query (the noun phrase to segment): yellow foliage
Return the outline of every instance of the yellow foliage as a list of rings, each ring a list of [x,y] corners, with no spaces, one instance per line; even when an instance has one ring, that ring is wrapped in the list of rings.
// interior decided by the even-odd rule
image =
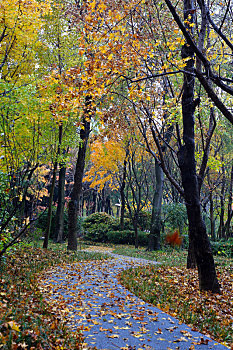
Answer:
[[[50,9],[50,4],[49,0],[41,2],[34,0],[1,0],[0,5],[0,38],[2,35],[2,39],[0,47],[0,67],[2,64],[1,75],[7,77],[7,81],[14,77],[24,73],[30,71],[31,65],[30,57],[31,57],[33,50],[38,44],[38,34],[43,24],[43,20],[42,16],[46,14]]]
[[[97,140],[92,146],[91,161],[93,165],[87,173],[83,181],[91,181],[91,188],[97,187],[101,191],[106,183],[113,189],[117,188],[117,181],[116,177],[121,170],[126,154],[123,145],[119,142],[113,140],[109,140],[103,143]]]

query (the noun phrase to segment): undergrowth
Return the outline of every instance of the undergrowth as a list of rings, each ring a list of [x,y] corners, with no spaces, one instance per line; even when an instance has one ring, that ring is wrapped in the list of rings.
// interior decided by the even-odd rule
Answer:
[[[162,262],[156,266],[150,265],[134,269],[132,268],[123,272],[119,277],[121,283],[132,292],[144,300],[154,305],[185,323],[189,325],[192,329],[197,330],[212,337],[217,341],[229,346],[233,346],[233,285],[232,280],[233,260],[221,257],[215,257],[218,278],[221,285],[221,294],[213,294],[209,292],[200,292],[198,286],[198,275],[196,270],[187,270],[185,266],[187,252],[175,250],[172,252],[146,252],[142,250],[136,250],[132,248],[126,248],[123,247],[115,249],[115,253],[138,257],[150,260],[156,260]]]

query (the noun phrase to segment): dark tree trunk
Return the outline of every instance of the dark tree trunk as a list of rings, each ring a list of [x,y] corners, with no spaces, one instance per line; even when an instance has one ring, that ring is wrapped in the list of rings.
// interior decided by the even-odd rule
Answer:
[[[126,153],[126,155],[124,160],[123,171],[122,182],[120,188],[121,203],[120,220],[120,227],[122,231],[124,228],[124,224],[125,206],[126,206],[125,193],[126,178],[127,172],[126,174],[127,168],[127,161],[128,153],[129,153],[127,148]]]
[[[211,232],[211,236],[212,240],[215,240],[215,226],[214,211],[213,197],[212,190],[210,193],[210,216]]]
[[[94,189],[93,192],[93,203],[91,212],[92,214],[96,212],[97,198],[97,190]]]
[[[55,236],[55,242],[60,243],[64,241],[64,215],[65,195],[65,180],[66,168],[63,163],[60,166],[59,176],[58,193],[58,202],[56,214]]]
[[[79,147],[78,156],[76,164],[76,168],[74,178],[74,183],[73,188],[71,194],[68,209],[68,243],[67,250],[77,251],[77,222],[79,211],[79,206],[80,198],[82,190],[82,181],[84,173],[85,161],[86,152],[87,146],[90,130],[90,121],[85,119],[83,121],[83,127],[80,131],[80,136],[81,142]]]
[[[233,215],[232,204],[233,186],[233,164],[231,170],[230,182],[229,191],[228,208],[228,213],[227,220],[225,226],[225,235],[228,239],[230,236],[230,225]]]
[[[44,250],[48,248],[48,243],[51,229],[52,217],[52,207],[54,191],[56,178],[57,168],[58,165],[57,162],[55,162],[53,172],[52,179],[52,183],[50,189],[49,201],[47,218],[45,236],[43,246]]]
[[[110,215],[111,215],[111,205],[110,196],[109,194],[106,198],[105,204],[106,202],[105,208],[105,212]]]
[[[189,239],[188,255],[187,258],[187,265],[186,265],[188,269],[193,269],[197,267],[195,256],[194,249],[193,245],[191,240]]]
[[[101,195],[102,194],[98,193],[97,198],[97,212],[101,212],[102,210],[101,211],[102,207],[102,202]]]
[[[160,248],[160,242],[161,220],[161,208],[162,204],[163,186],[163,172],[161,168],[158,164],[159,163],[155,163],[156,188],[155,193],[154,191],[153,204],[152,212],[151,225],[150,232],[148,244],[148,250],[150,251],[155,250],[159,250]]]
[[[194,75],[194,53],[190,46],[185,44],[182,49],[182,58],[189,58],[186,64],[184,78],[182,101],[183,133],[183,137],[184,145],[180,147],[178,155],[178,160],[181,173],[182,183],[184,191],[189,227],[189,237],[191,245],[193,248],[197,265],[199,278],[199,286],[200,290],[209,290],[213,292],[220,292],[220,287],[217,279],[212,251],[204,222],[202,218],[201,211],[199,193],[199,185],[196,171],[195,152],[194,117],[194,111],[195,107],[194,96],[194,86],[195,82]],[[193,9],[195,5],[193,0],[184,0],[184,20],[186,20],[190,23],[194,23],[193,14]]]
[[[53,174],[52,178],[52,182],[50,190],[49,202],[48,209],[47,222],[46,226],[45,237],[43,245],[43,248],[46,249],[48,248],[48,242],[50,234],[52,218],[52,206],[54,193],[56,177],[58,165],[58,163],[57,158],[55,162],[54,165]],[[57,153],[57,157],[60,155],[60,150],[62,139],[62,125],[60,125],[59,128],[59,140]]]
[[[223,165],[222,170],[223,176],[221,189],[220,200],[220,221],[218,231],[218,238],[220,238],[220,239],[224,237],[224,215],[225,207],[224,209],[225,193],[225,169]]]
[[[138,240],[138,218],[137,214],[135,214],[133,220],[133,224],[135,236],[135,247],[137,250],[139,245]]]

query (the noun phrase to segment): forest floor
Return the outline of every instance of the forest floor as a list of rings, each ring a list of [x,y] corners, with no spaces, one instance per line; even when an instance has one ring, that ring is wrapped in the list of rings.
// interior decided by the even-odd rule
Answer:
[[[233,293],[232,276],[232,259],[218,258],[216,262],[219,279],[222,286],[222,295],[214,295],[199,292],[196,272],[184,270],[185,252],[176,250],[163,252],[147,252],[143,249],[136,250],[132,247],[88,247],[89,253],[84,246],[77,254],[68,254],[65,250],[65,246],[49,244],[52,249],[45,251],[39,248],[29,247],[19,249],[5,259],[1,264],[0,319],[0,349],[86,349],[91,346],[101,349],[154,349],[158,350],[177,349],[217,349],[231,348],[232,338],[232,297]],[[115,253],[140,258],[132,262],[129,258],[108,256]],[[145,264],[145,260],[157,260],[160,264]],[[106,338],[111,346],[102,347],[106,342]],[[103,292],[105,282],[109,291]],[[205,336],[193,332],[200,330]],[[47,281],[41,280],[41,276],[46,276]],[[82,334],[89,340],[84,340]],[[127,291],[123,285],[132,292]],[[96,331],[100,336],[98,340]],[[133,315],[129,315],[131,310]]]
[[[26,349],[37,350],[58,349],[60,350],[83,349],[83,339],[81,327],[74,334],[66,325],[66,315],[68,311],[59,307],[57,308],[46,303],[44,296],[39,290],[38,277],[43,271],[53,266],[64,266],[69,263],[88,260],[95,260],[107,258],[106,255],[95,253],[78,252],[78,254],[70,253],[66,252],[64,245],[60,245],[50,244],[49,250],[44,250],[36,244],[24,244],[11,250],[0,262],[0,350],[19,350]]]

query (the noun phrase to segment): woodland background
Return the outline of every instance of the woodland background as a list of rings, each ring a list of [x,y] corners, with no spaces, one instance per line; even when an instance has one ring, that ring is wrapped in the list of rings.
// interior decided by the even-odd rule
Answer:
[[[220,289],[212,253],[229,257],[233,255],[232,206],[233,171],[232,154],[233,119],[232,108],[233,83],[232,7],[231,0],[207,2],[203,0],[185,0],[175,3],[169,0],[98,1],[38,0],[2,0],[0,6],[0,244],[1,262],[21,246],[43,239],[43,248],[47,249],[51,238],[56,243],[68,242],[68,251],[77,251],[79,238],[94,242],[142,245],[149,251],[166,249],[168,243],[188,250],[187,267],[198,269],[199,289],[218,293]]]

